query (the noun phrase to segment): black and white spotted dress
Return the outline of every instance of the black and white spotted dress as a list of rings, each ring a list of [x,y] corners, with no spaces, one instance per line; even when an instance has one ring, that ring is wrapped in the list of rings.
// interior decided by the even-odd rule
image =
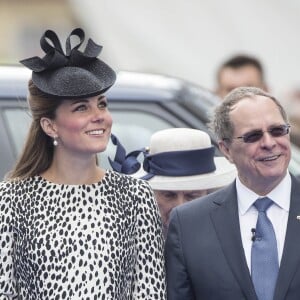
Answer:
[[[152,191],[146,182],[108,170],[104,178],[98,183],[87,185],[60,185],[49,182],[39,176],[16,182],[0,182],[0,300],[9,299],[39,300],[54,299],[100,299],[124,300],[129,299],[165,299],[165,279],[161,222],[158,209]]]

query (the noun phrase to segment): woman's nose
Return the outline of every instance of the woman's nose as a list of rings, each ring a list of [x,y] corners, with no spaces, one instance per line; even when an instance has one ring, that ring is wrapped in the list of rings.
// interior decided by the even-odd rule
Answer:
[[[103,114],[104,114],[103,110],[99,109],[98,105],[97,107],[93,107],[92,114],[92,121],[97,122],[101,121],[102,119],[103,121]]]

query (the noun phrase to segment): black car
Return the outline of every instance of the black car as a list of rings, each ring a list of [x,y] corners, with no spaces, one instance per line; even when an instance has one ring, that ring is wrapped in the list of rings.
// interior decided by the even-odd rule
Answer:
[[[119,72],[117,82],[106,94],[108,101],[108,105],[114,121],[112,131],[125,147],[128,152],[148,145],[151,136],[155,131],[172,127],[185,127],[201,129],[211,134],[207,127],[209,115],[220,99],[212,93],[205,89],[185,81],[175,78],[160,75],[129,72]],[[0,71],[0,138],[1,142],[0,153],[0,179],[11,168],[22,148],[31,119],[26,105],[27,85],[30,75],[30,71],[23,67],[9,66],[1,66]],[[293,157],[290,168],[294,174],[300,172],[299,148],[293,147]],[[115,146],[110,143],[105,154],[100,155],[101,165],[106,168],[110,168],[106,156],[114,157]],[[217,143],[212,135],[211,136],[213,145]],[[215,155],[220,155],[218,149]]]

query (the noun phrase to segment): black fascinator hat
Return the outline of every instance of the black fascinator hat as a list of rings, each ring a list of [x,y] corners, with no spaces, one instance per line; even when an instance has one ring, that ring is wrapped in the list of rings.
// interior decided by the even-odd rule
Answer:
[[[116,75],[113,69],[97,57],[102,50],[102,46],[98,45],[91,39],[88,40],[85,50],[82,52],[78,50],[85,38],[85,32],[80,28],[76,28],[71,32],[66,41],[66,55],[56,34],[53,30],[47,30],[41,38],[40,43],[42,49],[46,54],[43,58],[33,57],[19,61],[32,71],[32,79],[34,84],[43,92],[51,97],[60,98],[75,98],[90,97],[101,94],[108,90],[114,83],[116,79]],[[72,48],[71,45],[71,37],[75,36],[79,37],[79,43]]]

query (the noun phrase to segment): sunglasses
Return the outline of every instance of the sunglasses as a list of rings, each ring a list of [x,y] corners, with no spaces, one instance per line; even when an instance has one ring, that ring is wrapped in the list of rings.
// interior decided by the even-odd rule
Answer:
[[[289,133],[289,130],[291,126],[288,124],[284,124],[282,125],[274,126],[267,130],[268,131],[257,130],[251,131],[247,133],[242,136],[236,137],[232,139],[239,139],[243,140],[244,143],[254,143],[260,140],[263,136],[265,132],[267,132],[273,137],[280,137],[285,135]]]

